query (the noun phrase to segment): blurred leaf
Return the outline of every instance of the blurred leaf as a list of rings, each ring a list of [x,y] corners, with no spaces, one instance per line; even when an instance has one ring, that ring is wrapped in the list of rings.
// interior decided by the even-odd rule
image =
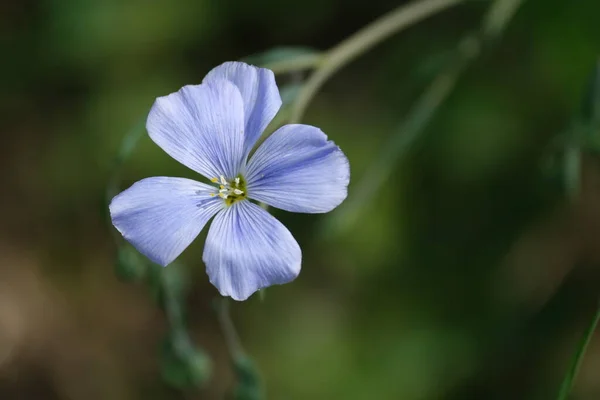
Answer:
[[[307,47],[276,47],[264,52],[253,54],[242,59],[242,61],[250,64],[262,66],[279,63],[302,58],[302,59],[309,60],[320,57],[319,51],[313,48]]]
[[[237,385],[235,389],[233,398],[236,400],[260,400],[265,398],[259,373],[257,368],[253,361],[250,358],[243,356],[235,358],[234,363],[234,367],[237,379]]]
[[[201,387],[209,378],[211,374],[211,362],[209,358],[205,353],[194,348],[189,339],[185,331],[179,331],[168,337],[164,340],[161,350],[161,366],[163,379],[171,386],[181,389],[192,387]]]
[[[148,269],[148,263],[131,245],[123,245],[118,248],[117,260],[115,267],[115,272],[118,277],[124,281],[129,282],[139,281],[146,276]]]

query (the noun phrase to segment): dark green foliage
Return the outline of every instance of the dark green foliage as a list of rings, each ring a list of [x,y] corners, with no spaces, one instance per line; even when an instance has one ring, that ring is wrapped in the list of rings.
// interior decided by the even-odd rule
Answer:
[[[245,356],[239,356],[233,362],[233,364],[237,380],[233,395],[233,400],[261,400],[265,399],[262,383],[258,369],[252,359]]]
[[[211,376],[211,361],[205,353],[195,348],[186,333],[180,332],[173,332],[162,343],[160,352],[162,375],[166,382],[170,385],[180,389],[195,388],[199,388],[203,386]]]
[[[309,59],[318,56],[319,52],[315,48],[296,46],[298,47],[276,47],[261,53],[254,54],[243,58],[241,61],[251,64],[262,66],[271,66],[280,63],[301,58]]]

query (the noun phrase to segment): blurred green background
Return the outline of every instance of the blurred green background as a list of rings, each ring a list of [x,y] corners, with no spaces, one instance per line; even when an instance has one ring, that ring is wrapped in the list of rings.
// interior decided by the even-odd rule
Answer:
[[[583,154],[580,197],[567,202],[560,172],[551,158],[554,143],[570,127],[600,51],[600,1],[527,0],[508,26],[503,37],[473,62],[412,151],[395,165],[388,182],[361,211],[354,226],[336,234],[327,234],[335,215],[302,215],[273,211],[298,239],[304,254],[303,272],[293,284],[267,289],[265,298],[230,305],[244,347],[259,367],[269,399],[453,399],[554,399],[570,359],[599,299],[600,277],[600,160],[593,152]],[[189,270],[188,319],[193,340],[212,359],[213,373],[204,389],[177,390],[163,383],[158,349],[167,329],[164,316],[144,285],[121,282],[115,274],[116,248],[106,218],[105,190],[123,136],[144,117],[155,98],[200,81],[213,66],[280,46],[307,46],[325,50],[403,2],[387,0],[218,1],[214,0],[4,0],[0,5],[1,212],[0,217],[0,399],[98,400],[223,399],[235,383],[227,350],[212,304],[217,292],[208,282],[201,259],[204,232],[180,258]],[[489,2],[480,0],[453,7],[389,39],[336,74],[313,100],[303,121],[321,127],[349,156],[352,172],[350,193],[388,142],[418,96],[446,63],[462,36],[478,28]],[[145,136],[122,171],[121,190],[140,178],[159,175],[195,177],[171,159]],[[572,399],[600,400],[600,336],[595,335],[575,386]],[[280,84],[306,75],[277,76]]]

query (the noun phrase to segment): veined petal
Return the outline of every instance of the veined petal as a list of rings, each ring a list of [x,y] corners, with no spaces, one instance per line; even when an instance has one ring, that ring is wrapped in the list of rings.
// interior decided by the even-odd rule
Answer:
[[[204,79],[203,84],[218,79],[225,79],[233,83],[239,90],[243,98],[245,119],[245,150],[247,155],[250,151],[262,133],[281,107],[282,101],[276,84],[274,75],[272,71],[267,69],[255,67],[241,62],[227,62],[216,67],[209,72]]]
[[[157,98],[149,114],[146,127],[152,140],[176,160],[210,179],[222,175],[230,179],[236,176],[245,161],[244,146],[244,107],[242,97],[237,87],[228,81],[215,79],[206,84],[185,86],[177,92],[164,97]]]
[[[346,198],[350,175],[349,164],[345,154],[332,142],[327,140],[327,136],[319,129],[310,125],[294,124],[281,127],[263,142],[251,159],[247,167],[247,191],[250,198],[261,201],[274,207],[293,212],[314,213],[322,213],[330,211],[336,207]]]
[[[230,296],[236,300],[245,300],[257,290],[273,285],[287,283],[296,278],[301,269],[301,251],[296,241],[284,225],[260,207],[248,201],[241,201],[227,208],[216,216],[210,228],[206,242],[203,257],[211,283],[216,287],[223,296]]]
[[[139,251],[152,261],[163,266],[168,265],[180,255],[196,237],[211,218],[224,207],[223,200],[216,196],[211,198],[210,193],[214,192],[215,188],[208,185],[184,178],[155,177],[144,179],[135,183],[131,187],[114,197],[109,207],[113,224],[122,235],[128,241]]]

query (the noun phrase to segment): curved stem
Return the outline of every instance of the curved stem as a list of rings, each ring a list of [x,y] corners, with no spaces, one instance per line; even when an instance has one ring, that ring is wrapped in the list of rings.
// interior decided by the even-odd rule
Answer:
[[[577,375],[584,357],[587,348],[600,321],[600,300],[594,316],[580,343],[577,351],[574,356],[570,367],[562,383],[557,400],[567,400],[575,379]]]
[[[300,121],[310,101],[327,79],[350,61],[363,54],[375,45],[393,34],[424,19],[429,16],[464,1],[465,0],[423,0],[400,7],[363,28],[328,51],[317,69],[304,86],[293,106],[290,123],[296,123]]]
[[[241,357],[245,354],[238,335],[230,315],[228,299],[226,298],[217,298],[215,304],[218,320],[224,335],[227,347],[230,353],[231,358],[235,360]]]
[[[363,178],[358,183],[351,200],[346,201],[332,218],[329,230],[322,230],[327,234],[336,233],[350,228],[356,221],[361,211],[367,209],[366,205],[370,202],[387,180],[396,163],[407,153],[420,137],[435,114],[452,92],[463,73],[473,60],[480,54],[482,47],[498,37],[524,0],[497,0],[490,6],[479,33],[467,35],[458,45],[452,62],[436,76],[424,93],[419,97],[407,116],[383,147],[379,155],[368,168]]]
[[[389,178],[397,161],[408,153],[437,111],[452,92],[463,72],[470,62],[479,52],[478,42],[472,37],[467,37],[459,46],[453,62],[435,78],[419,98],[411,109],[407,117],[385,144],[378,156],[369,166],[364,175],[359,182],[352,198],[346,201],[335,215],[332,228],[336,231],[347,230],[355,223],[361,211],[378,194],[380,189]]]
[[[272,70],[275,74],[279,74],[297,71],[314,68],[318,66],[322,62],[325,57],[321,52],[317,54],[309,54],[297,57],[292,59],[279,61],[265,64],[263,67]]]

